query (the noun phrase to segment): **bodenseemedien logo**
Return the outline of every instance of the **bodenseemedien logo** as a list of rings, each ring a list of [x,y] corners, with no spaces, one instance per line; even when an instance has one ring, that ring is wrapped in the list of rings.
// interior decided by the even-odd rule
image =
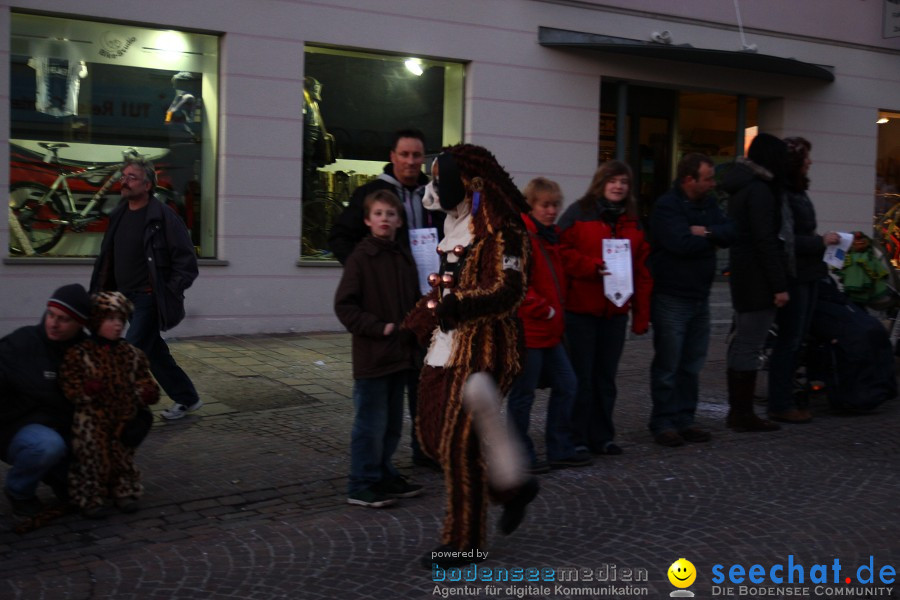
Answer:
[[[674,590],[670,593],[670,597],[694,597],[694,593],[687,589],[695,582],[697,574],[697,570],[691,562],[684,558],[679,558],[668,568],[667,575],[670,583],[678,589]]]

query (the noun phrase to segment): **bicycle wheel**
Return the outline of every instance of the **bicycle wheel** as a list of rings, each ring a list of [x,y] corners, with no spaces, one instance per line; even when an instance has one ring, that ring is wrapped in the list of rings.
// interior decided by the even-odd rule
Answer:
[[[23,233],[35,254],[44,254],[57,244],[62,236],[65,226],[60,222],[61,204],[55,194],[51,194],[48,187],[35,183],[25,182],[11,185],[9,206],[21,227],[21,234],[11,230],[10,241],[10,253],[15,254],[31,254],[21,239]]]

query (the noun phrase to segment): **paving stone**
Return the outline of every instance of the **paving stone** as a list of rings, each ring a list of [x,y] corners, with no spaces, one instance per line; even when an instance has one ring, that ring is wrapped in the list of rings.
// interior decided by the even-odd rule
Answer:
[[[408,418],[395,463],[426,489],[423,495],[382,511],[346,505],[349,433],[353,417],[348,334],[330,333],[208,337],[170,341],[173,352],[192,377],[208,405],[179,422],[158,422],[138,452],[146,491],[137,515],[115,515],[99,524],[70,515],[22,537],[8,532],[15,521],[0,515],[0,599],[158,599],[232,598],[369,599],[432,598],[436,581],[417,561],[437,544],[445,500],[441,475],[410,464]],[[724,336],[716,334],[701,379],[699,423],[712,429],[713,441],[671,449],[654,445],[646,424],[649,417],[648,371],[653,348],[649,336],[629,338],[622,361],[615,418],[624,455],[598,458],[591,467],[555,471],[539,477],[542,488],[519,530],[508,538],[493,529],[500,510],[491,509],[486,568],[524,567],[647,570],[643,596],[607,593],[587,597],[666,597],[673,589],[666,577],[667,568],[679,557],[687,557],[698,568],[697,597],[710,597],[713,564],[769,565],[792,557],[808,565],[840,559],[842,565],[889,564],[900,568],[900,435],[900,403],[892,401],[870,414],[851,418],[832,413],[823,398],[813,399],[814,423],[765,434],[738,434],[725,429]],[[489,596],[485,582],[474,582],[480,598],[580,598],[584,582],[568,585],[569,592],[525,595],[522,585],[507,585]],[[531,431],[539,453],[543,453],[547,392],[537,394]],[[438,590],[460,591],[462,584],[443,582]],[[242,376],[251,361],[260,361],[251,376]]]

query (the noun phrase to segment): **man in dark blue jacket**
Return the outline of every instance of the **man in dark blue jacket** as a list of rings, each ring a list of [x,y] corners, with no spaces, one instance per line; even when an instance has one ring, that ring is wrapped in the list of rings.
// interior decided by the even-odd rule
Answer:
[[[715,185],[713,161],[705,155],[692,153],[683,157],[677,168],[677,177],[672,189],[656,201],[650,221],[651,246],[650,267],[654,282],[651,303],[651,321],[653,329],[655,355],[651,367],[651,396],[653,404],[649,427],[657,444],[671,447],[680,446],[687,442],[706,442],[712,438],[709,432],[694,425],[694,417],[699,397],[699,374],[705,362],[710,334],[709,295],[716,268],[716,248],[729,246],[733,236],[732,224],[721,212],[711,192]]]
[[[73,409],[57,384],[57,372],[66,350],[84,338],[83,328],[90,312],[90,299],[81,284],[70,284],[57,289],[49,300],[41,324],[22,327],[0,339],[0,459],[11,465],[6,477],[4,493],[12,507],[12,513],[22,516],[35,516],[43,507],[36,493],[41,480],[49,483],[58,497],[65,498],[67,477],[67,441],[71,427]]]
[[[178,419],[201,407],[202,403],[191,380],[174,359],[160,333],[177,325],[184,317],[184,293],[198,275],[196,253],[186,227],[179,217],[151,193],[157,181],[153,163],[143,159],[130,160],[123,170],[121,189],[122,201],[110,215],[110,221],[94,266],[90,287],[91,291],[120,291],[134,303],[134,310],[126,336],[127,341],[143,351],[149,359],[152,373],[165,392],[174,402],[172,407],[162,412],[162,417],[169,420]]]

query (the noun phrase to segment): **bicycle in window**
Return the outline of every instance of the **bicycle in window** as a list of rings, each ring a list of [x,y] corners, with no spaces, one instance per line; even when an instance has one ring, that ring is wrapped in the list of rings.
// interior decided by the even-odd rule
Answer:
[[[40,162],[32,160],[25,162],[30,168],[13,168],[13,180],[20,179],[10,186],[9,217],[11,254],[30,256],[46,254],[57,245],[65,232],[104,231],[108,217],[118,200],[111,203],[110,199],[118,190],[123,165],[119,163],[86,166],[60,163],[59,150],[69,146],[64,143],[41,142],[37,144],[46,151]],[[162,201],[181,213],[171,190],[157,186],[155,193]],[[124,161],[143,157],[136,148],[126,148],[122,153]],[[34,167],[42,164],[56,166],[55,170]]]

